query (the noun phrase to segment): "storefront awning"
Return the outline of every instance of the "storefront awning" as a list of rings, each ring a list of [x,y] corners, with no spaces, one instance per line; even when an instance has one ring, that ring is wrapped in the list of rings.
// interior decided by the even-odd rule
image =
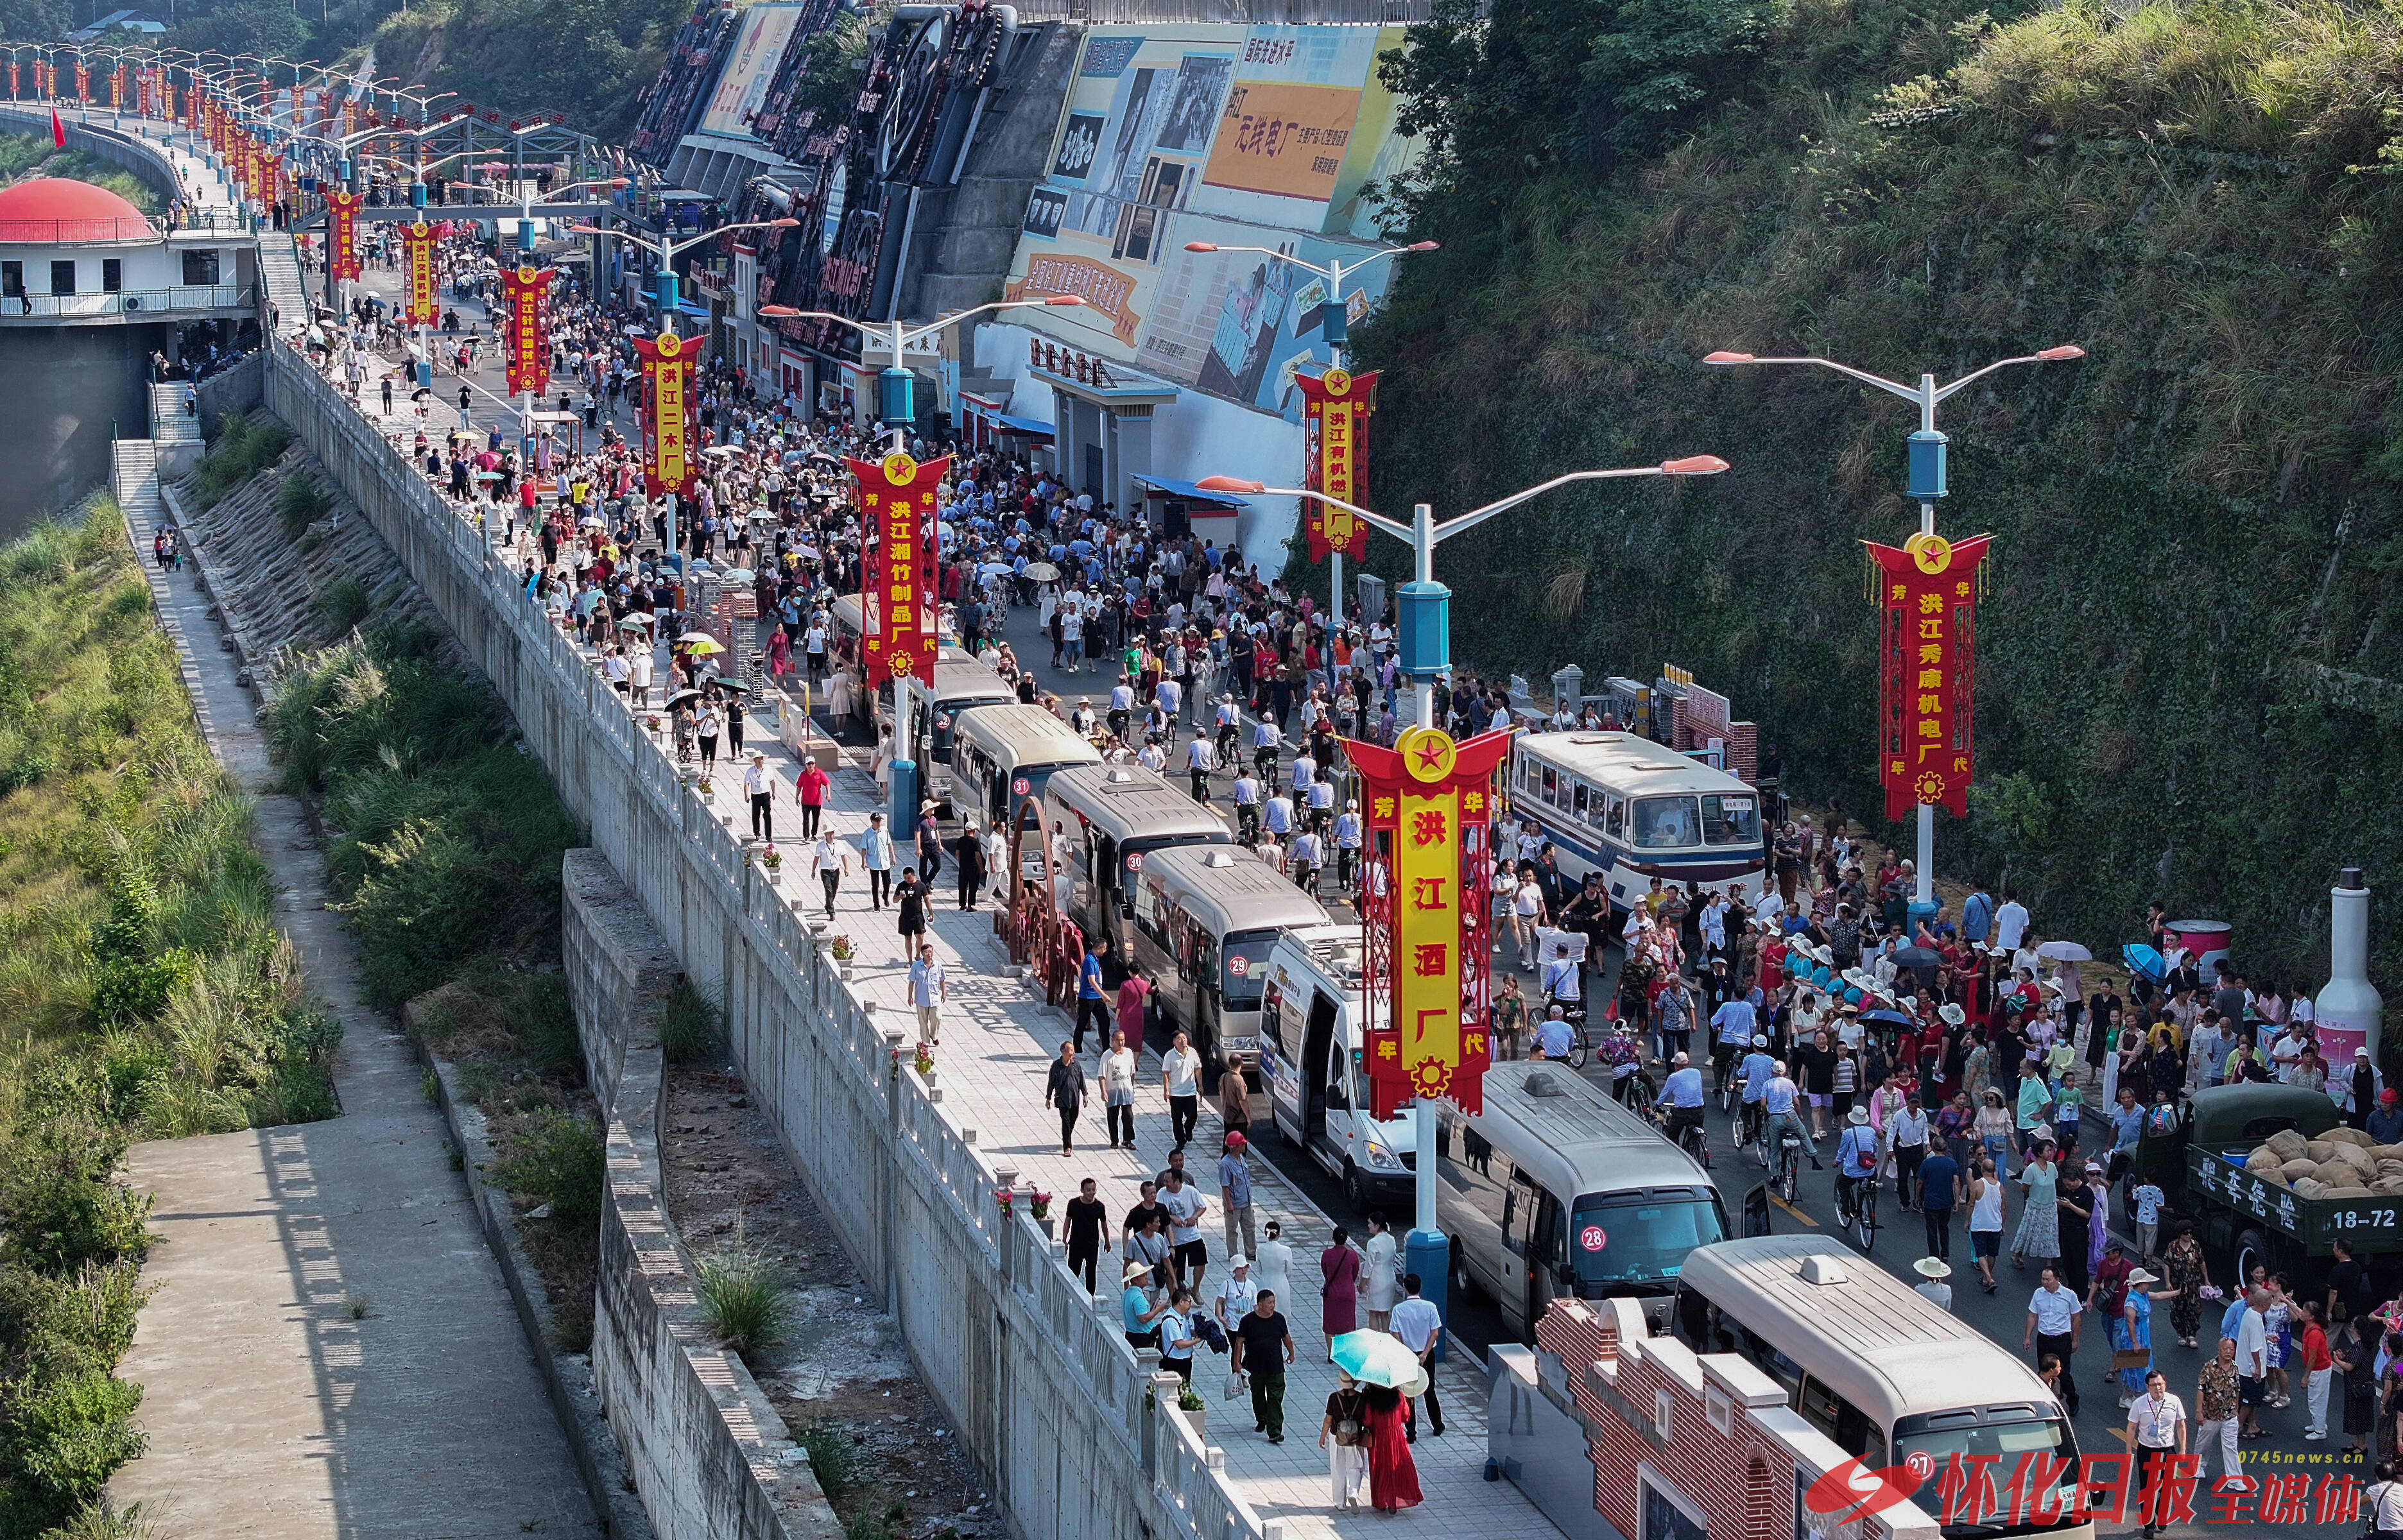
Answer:
[[[1168,496],[1209,504],[1232,511],[1247,507],[1249,504],[1242,499],[1216,493],[1203,491],[1191,482],[1137,474],[1132,479],[1146,488],[1150,495]]]
[[[1048,439],[1053,437],[1056,430],[1054,423],[1043,420],[1005,414],[995,414],[999,432]]]

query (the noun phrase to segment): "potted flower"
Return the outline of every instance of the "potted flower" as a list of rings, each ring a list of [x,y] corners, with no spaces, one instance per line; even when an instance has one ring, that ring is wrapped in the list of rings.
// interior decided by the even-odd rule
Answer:
[[[780,871],[783,859],[771,841],[763,847],[759,853],[759,864],[770,876],[772,881]]]
[[[846,935],[837,935],[828,938],[828,945],[834,959],[840,964],[848,964],[853,960],[854,952],[853,943]]]
[[[1040,1221],[1049,1219],[1052,1198],[1052,1194],[1037,1190],[1030,1195],[1031,1210],[1035,1218]]]
[[[924,1078],[931,1078],[935,1070],[935,1061],[930,1044],[922,1042],[917,1045],[913,1064],[917,1073]]]
[[[646,729],[655,737],[660,731],[661,727],[661,721],[659,715],[654,713],[646,715],[644,721]]]
[[[1001,1216],[1006,1220],[1011,1215],[1013,1205],[1013,1192],[1007,1186],[994,1189],[994,1194]]]
[[[705,798],[711,798],[714,794],[714,785],[712,778],[706,773],[702,773],[698,780],[698,788],[701,795]]]
[[[1191,1429],[1197,1441],[1207,1448],[1206,1421],[1206,1402],[1188,1383],[1181,1388],[1178,1394],[1176,1411]]]

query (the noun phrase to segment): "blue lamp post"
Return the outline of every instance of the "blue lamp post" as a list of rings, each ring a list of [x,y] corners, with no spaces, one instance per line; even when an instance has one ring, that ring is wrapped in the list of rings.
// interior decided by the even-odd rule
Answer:
[[[1715,350],[1702,360],[1707,365],[1809,365],[1828,368],[1912,402],[1920,409],[1920,424],[1907,444],[1907,495],[1921,507],[1921,534],[1936,534],[1936,503],[1948,494],[1947,437],[1936,428],[1937,405],[1985,375],[2013,365],[2080,359],[2086,354],[2081,346],[2061,345],[1998,361],[1939,387],[1933,374],[1922,374],[1916,385],[1908,385],[1821,357],[1760,357],[1743,353]],[[1909,912],[1914,923],[1937,911],[1933,887],[1934,840],[1934,806],[1923,802],[1918,808],[1915,890]]]
[[[1209,477],[1195,483],[1201,491],[1312,498],[1351,513],[1373,528],[1410,545],[1415,554],[1414,578],[1397,590],[1399,612],[1398,657],[1401,672],[1412,681],[1416,723],[1433,726],[1435,681],[1450,669],[1449,619],[1451,590],[1434,577],[1433,562],[1437,545],[1549,491],[1576,482],[1629,478],[1708,476],[1727,471],[1729,463],[1713,455],[1695,455],[1647,466],[1576,472],[1558,477],[1436,525],[1431,504],[1416,504],[1412,522],[1408,525],[1313,490],[1272,487],[1228,477]],[[1424,1297],[1442,1310],[1450,1267],[1448,1242],[1438,1227],[1435,1186],[1437,1114],[1431,1102],[1421,1100],[1415,1119],[1416,1164],[1414,1228],[1406,1239],[1407,1267],[1425,1283]]]

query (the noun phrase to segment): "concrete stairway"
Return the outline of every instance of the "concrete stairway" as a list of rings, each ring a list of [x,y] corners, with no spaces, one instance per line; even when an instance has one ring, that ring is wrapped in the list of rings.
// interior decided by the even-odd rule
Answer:
[[[275,334],[286,337],[308,321],[310,312],[307,292],[293,237],[287,232],[261,228],[257,233],[258,271],[274,317]]]
[[[164,506],[160,493],[156,444],[146,439],[118,439],[113,443],[112,490],[121,507],[132,517],[154,526],[164,520]]]

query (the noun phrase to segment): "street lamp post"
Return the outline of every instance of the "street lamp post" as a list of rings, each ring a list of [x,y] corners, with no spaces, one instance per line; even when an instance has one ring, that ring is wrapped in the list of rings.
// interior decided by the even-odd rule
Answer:
[[[1947,437],[1936,428],[1938,404],[1986,375],[2013,365],[2080,359],[2086,351],[2077,345],[2058,345],[2029,354],[2001,359],[1939,387],[1933,374],[1922,374],[1916,385],[1908,385],[1823,357],[1765,357],[1725,350],[1709,353],[1702,362],[1714,366],[1761,365],[1804,365],[1825,368],[1912,402],[1920,410],[1920,426],[1908,439],[1907,496],[1920,506],[1920,534],[1936,534],[1936,502],[1947,494]],[[1935,806],[1924,801],[1917,806],[1915,887],[1909,913],[1913,922],[1937,912],[1933,883]]]
[[[1327,280],[1328,297],[1321,308],[1321,334],[1330,351],[1329,368],[1343,368],[1344,348],[1348,339],[1348,311],[1342,284],[1347,271],[1340,259],[1331,259],[1324,268],[1305,261],[1288,252],[1255,246],[1225,246],[1204,242],[1188,242],[1184,249],[1197,254],[1246,253],[1261,255],[1302,269]],[[1341,627],[1345,608],[1342,591],[1342,551],[1330,549],[1330,607],[1327,645],[1331,654],[1335,631]],[[1347,270],[1355,274],[1369,263],[1398,255],[1428,252],[1439,249],[1439,243],[1432,240],[1382,249]]]
[[[1583,481],[1657,477],[1688,478],[1724,473],[1729,464],[1715,455],[1695,455],[1666,461],[1656,465],[1575,472],[1561,476],[1437,524],[1431,504],[1418,503],[1409,525],[1312,490],[1272,487],[1228,477],[1211,477],[1195,483],[1202,491],[1314,499],[1350,513],[1374,528],[1411,546],[1414,553],[1414,579],[1400,589],[1398,639],[1402,670],[1412,680],[1416,723],[1433,727],[1435,678],[1449,671],[1449,589],[1434,577],[1434,555],[1437,545],[1551,490]],[[1408,1239],[1411,1269],[1426,1281],[1442,1277],[1448,1265],[1447,1244],[1438,1229],[1436,1210],[1436,1114],[1433,1101],[1420,1100],[1416,1123],[1415,1228]]]

